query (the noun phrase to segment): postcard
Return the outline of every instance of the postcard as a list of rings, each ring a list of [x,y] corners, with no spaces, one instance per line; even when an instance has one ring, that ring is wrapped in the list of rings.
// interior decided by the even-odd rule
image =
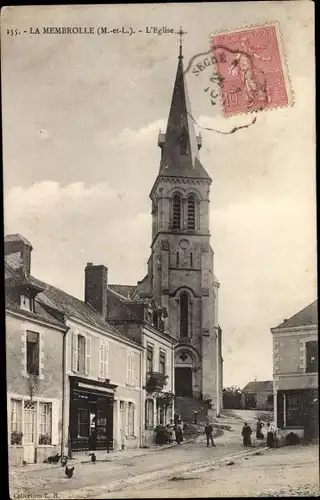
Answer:
[[[319,495],[318,460],[318,338],[316,249],[314,4],[306,1],[7,6],[1,9],[1,41],[4,214],[5,316],[7,392],[7,444],[11,498],[173,498]]]

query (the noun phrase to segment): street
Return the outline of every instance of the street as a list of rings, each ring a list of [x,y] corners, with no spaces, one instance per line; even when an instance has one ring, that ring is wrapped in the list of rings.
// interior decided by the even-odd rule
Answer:
[[[298,481],[299,487],[312,484],[315,489],[317,485],[316,476],[318,446],[305,447],[301,446],[266,451],[264,444],[261,448],[243,448],[240,433],[242,424],[241,420],[226,417],[220,422],[232,424],[231,430],[225,430],[223,434],[215,439],[216,447],[206,447],[204,434],[200,436],[192,442],[188,442],[168,448],[160,448],[130,451],[113,455],[94,464],[90,462],[83,463],[88,457],[72,461],[75,466],[74,476],[70,479],[66,478],[63,468],[59,465],[43,465],[10,468],[10,481],[11,497],[23,497],[32,494],[34,498],[130,498],[154,497],[225,496],[238,495],[240,491],[247,495],[251,492],[260,493],[272,487],[277,490],[282,486],[294,485]],[[303,468],[303,473],[296,474],[296,467]],[[228,461],[235,464],[227,466]],[[251,456],[254,452],[259,454]]]

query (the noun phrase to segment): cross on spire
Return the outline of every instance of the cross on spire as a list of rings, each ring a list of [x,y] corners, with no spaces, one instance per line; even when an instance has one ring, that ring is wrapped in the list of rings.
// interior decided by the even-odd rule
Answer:
[[[180,36],[179,54],[179,59],[182,59],[183,58],[182,53],[182,45],[183,35],[187,34],[187,32],[184,32],[181,26],[180,25],[180,29],[176,34]]]

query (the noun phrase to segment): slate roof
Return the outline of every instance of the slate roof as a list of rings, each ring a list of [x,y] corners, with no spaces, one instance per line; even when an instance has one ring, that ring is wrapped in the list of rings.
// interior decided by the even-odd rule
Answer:
[[[247,384],[242,390],[242,392],[248,392],[257,393],[266,391],[269,392],[273,392],[273,381],[252,381]]]
[[[108,288],[120,295],[126,299],[130,299],[137,287],[137,285],[126,285],[112,284],[108,284]]]
[[[19,304],[11,299],[10,297],[6,296],[6,308],[16,312],[21,313],[31,319],[41,319],[47,322],[60,327],[67,329],[66,325],[63,321],[59,321],[57,318],[44,308],[42,304],[36,301],[34,305],[35,311],[36,312],[32,312],[24,309],[21,309]]]
[[[200,162],[198,146],[187,89],[186,80],[183,67],[183,58],[180,54],[179,59],[169,115],[161,159],[159,172],[159,176],[188,177],[188,178],[205,179],[212,180]],[[181,154],[180,147],[182,137],[185,137],[187,154]]]
[[[36,318],[37,316],[53,323],[65,326],[65,324],[56,319],[55,311],[59,313],[64,313],[91,325],[111,332],[120,339],[126,340],[141,346],[130,337],[121,333],[109,323],[103,319],[101,315],[95,311],[93,307],[77,298],[65,292],[58,288],[30,276],[27,278],[27,282],[43,290],[37,294],[35,301],[35,313],[30,312],[22,309],[6,293],[6,306],[11,309],[18,311],[28,316]],[[6,263],[6,272],[10,278],[16,278],[16,283],[20,283],[22,278]]]
[[[12,242],[21,241],[32,248],[32,246],[30,242],[23,236],[17,233],[16,234],[12,234],[6,235],[4,239],[5,243],[8,242]]]
[[[311,325],[318,325],[318,302],[316,299],[315,301],[288,319],[283,321],[282,323],[274,328],[284,328],[299,327]]]

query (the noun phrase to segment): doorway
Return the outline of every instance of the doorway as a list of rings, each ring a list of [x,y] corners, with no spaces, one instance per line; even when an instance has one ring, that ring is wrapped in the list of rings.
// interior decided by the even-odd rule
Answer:
[[[175,395],[179,397],[193,397],[192,380],[192,367],[175,367]]]
[[[35,463],[35,444],[36,410],[36,403],[31,401],[24,401],[24,434],[23,438],[24,440],[24,461],[27,463]]]

